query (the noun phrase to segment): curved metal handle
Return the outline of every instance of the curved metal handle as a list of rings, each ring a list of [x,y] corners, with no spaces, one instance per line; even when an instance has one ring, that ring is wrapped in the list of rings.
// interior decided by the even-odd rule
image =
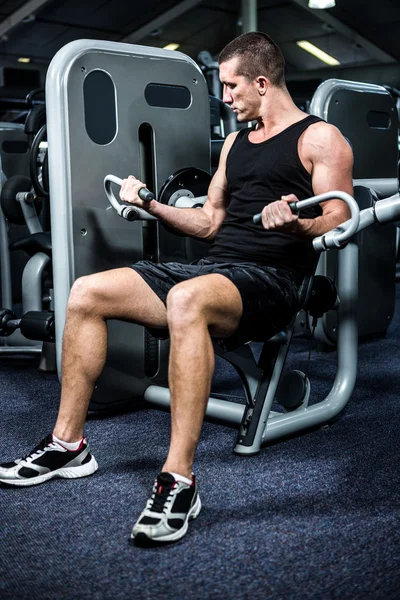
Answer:
[[[351,195],[342,191],[331,191],[311,197],[307,199],[289,203],[292,211],[295,214],[304,209],[329,200],[338,199],[342,200],[349,206],[351,215],[349,220],[337,228],[326,233],[318,237],[313,240],[313,246],[316,251],[320,252],[329,248],[339,247],[350,239],[356,232],[359,225],[360,213],[358,205]],[[261,212],[253,217],[253,223],[261,223],[262,219]]]
[[[344,243],[349,241],[353,235],[357,232],[360,220],[360,210],[358,205],[354,198],[348,193],[341,191],[334,191],[324,193],[298,203],[298,205],[304,203],[300,209],[318,203],[335,199],[340,199],[346,203],[350,210],[350,219],[336,228],[314,239],[313,244],[314,249],[319,252],[332,248],[340,248]]]
[[[121,217],[129,221],[140,219],[141,220],[156,220],[158,219],[139,207],[123,205],[117,200],[111,188],[111,183],[121,186],[123,180],[111,174],[105,176],[104,181],[104,187],[107,198],[112,206]],[[139,190],[139,196],[142,200],[149,201],[154,199],[154,194],[145,188],[144,187]]]

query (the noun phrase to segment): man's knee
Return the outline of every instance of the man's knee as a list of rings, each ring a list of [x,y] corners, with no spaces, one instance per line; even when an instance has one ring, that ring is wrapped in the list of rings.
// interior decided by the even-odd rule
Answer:
[[[167,297],[167,317],[169,328],[184,328],[198,321],[204,315],[202,299],[193,286],[189,286],[184,284],[177,284],[171,289]]]
[[[76,312],[92,312],[97,308],[100,291],[98,281],[95,273],[94,275],[83,276],[77,279],[74,283],[71,289],[68,301],[68,310]]]

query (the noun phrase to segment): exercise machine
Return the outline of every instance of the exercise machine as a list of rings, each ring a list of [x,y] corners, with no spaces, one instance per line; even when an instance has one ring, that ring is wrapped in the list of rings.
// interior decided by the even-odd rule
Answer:
[[[144,180],[149,188],[158,192],[170,175],[180,169],[194,167],[202,171],[210,171],[210,115],[207,85],[199,67],[192,59],[178,52],[154,48],[100,41],[80,40],[67,45],[56,54],[49,68],[46,83],[47,129],[49,160],[50,203],[54,274],[54,302],[58,369],[61,369],[61,342],[69,291],[75,279],[83,275],[131,264],[141,259],[189,262],[205,254],[206,243],[177,235],[156,221],[136,221],[131,223],[119,218],[106,199],[103,189],[103,180],[106,173],[132,173]],[[152,381],[167,382],[168,341],[158,340],[141,326],[111,320],[108,324],[109,341],[107,363],[93,396],[90,409],[99,410],[141,398],[145,389]]]
[[[193,192],[186,180],[187,169],[198,169],[203,172],[209,169],[209,111],[207,86],[197,65],[189,58],[179,53],[154,48],[82,40],[65,46],[54,58],[49,68],[46,87],[49,152],[49,174],[55,272],[54,287],[58,369],[61,365],[61,338],[69,292],[73,282],[79,276],[133,263],[142,259],[164,262],[171,260],[187,262],[204,254],[204,245],[176,233],[134,207],[111,205],[103,191],[104,177],[109,194],[120,181],[106,176],[111,173],[134,174],[144,182],[158,200],[179,205],[184,202],[199,204],[198,191]],[[216,350],[238,370],[244,384],[247,400],[245,405],[209,398],[207,417],[240,428],[236,451],[242,454],[255,454],[265,442],[330,420],[346,405],[354,388],[357,366],[357,348],[358,252],[357,245],[352,238],[338,254],[337,292],[339,297],[338,308],[337,372],[332,389],[326,398],[312,405],[308,404],[308,384],[305,377],[300,376],[303,391],[290,406],[279,386],[293,327],[265,341],[260,359],[256,362],[249,344]],[[108,323],[109,343],[106,367],[98,381],[90,406],[92,410],[115,407],[120,404],[168,406],[169,396],[166,381],[168,358],[168,340],[156,338],[144,328],[136,325],[112,321]],[[333,232],[319,241],[321,251],[336,245],[341,232]],[[283,399],[283,413],[276,414],[270,409],[277,398]]]
[[[395,100],[385,87],[373,84],[334,79],[325,80],[317,89],[310,104],[310,112],[337,126],[352,146],[354,156],[353,177],[354,187],[361,186],[356,197],[361,210],[372,207],[377,200],[395,195],[399,190],[398,171],[398,113]],[[368,297],[368,302],[359,303],[358,318],[359,337],[363,339],[373,336],[384,336],[393,317],[395,306],[396,244],[396,227],[392,224],[387,224],[383,227],[378,223],[359,233],[357,242],[359,247],[359,294],[361,298]],[[319,320],[315,333],[317,341],[326,347],[333,347],[336,343],[337,327],[337,312],[329,311]],[[334,251],[322,255],[317,272],[334,279],[338,257]]]

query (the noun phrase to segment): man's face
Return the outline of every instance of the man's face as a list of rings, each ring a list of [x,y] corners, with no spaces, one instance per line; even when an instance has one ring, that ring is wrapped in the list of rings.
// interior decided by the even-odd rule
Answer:
[[[239,59],[236,57],[220,64],[220,79],[223,85],[223,101],[230,106],[237,116],[238,122],[245,122],[257,119],[259,115],[260,99],[255,81],[249,81],[246,77],[236,74]]]

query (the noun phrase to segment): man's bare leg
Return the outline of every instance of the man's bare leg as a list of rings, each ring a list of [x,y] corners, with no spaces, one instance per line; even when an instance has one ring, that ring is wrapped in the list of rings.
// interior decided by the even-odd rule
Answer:
[[[231,281],[219,274],[212,274],[196,278],[177,285],[170,292],[167,299],[167,315],[171,341],[169,371],[169,383],[171,398],[171,440],[169,453],[162,471],[173,472],[191,478],[193,460],[199,437],[209,394],[214,370],[214,353],[210,334],[226,338],[236,330],[242,313],[242,301],[239,291]]]
[[[62,388],[60,407],[56,424],[53,432],[56,437],[66,442],[73,442],[81,439],[89,403],[95,384],[105,364],[107,349],[107,319],[120,319],[155,327],[167,327],[166,306],[137,272],[130,268],[121,268],[92,275],[78,279],[71,290],[67,311],[67,317],[63,341]]]

